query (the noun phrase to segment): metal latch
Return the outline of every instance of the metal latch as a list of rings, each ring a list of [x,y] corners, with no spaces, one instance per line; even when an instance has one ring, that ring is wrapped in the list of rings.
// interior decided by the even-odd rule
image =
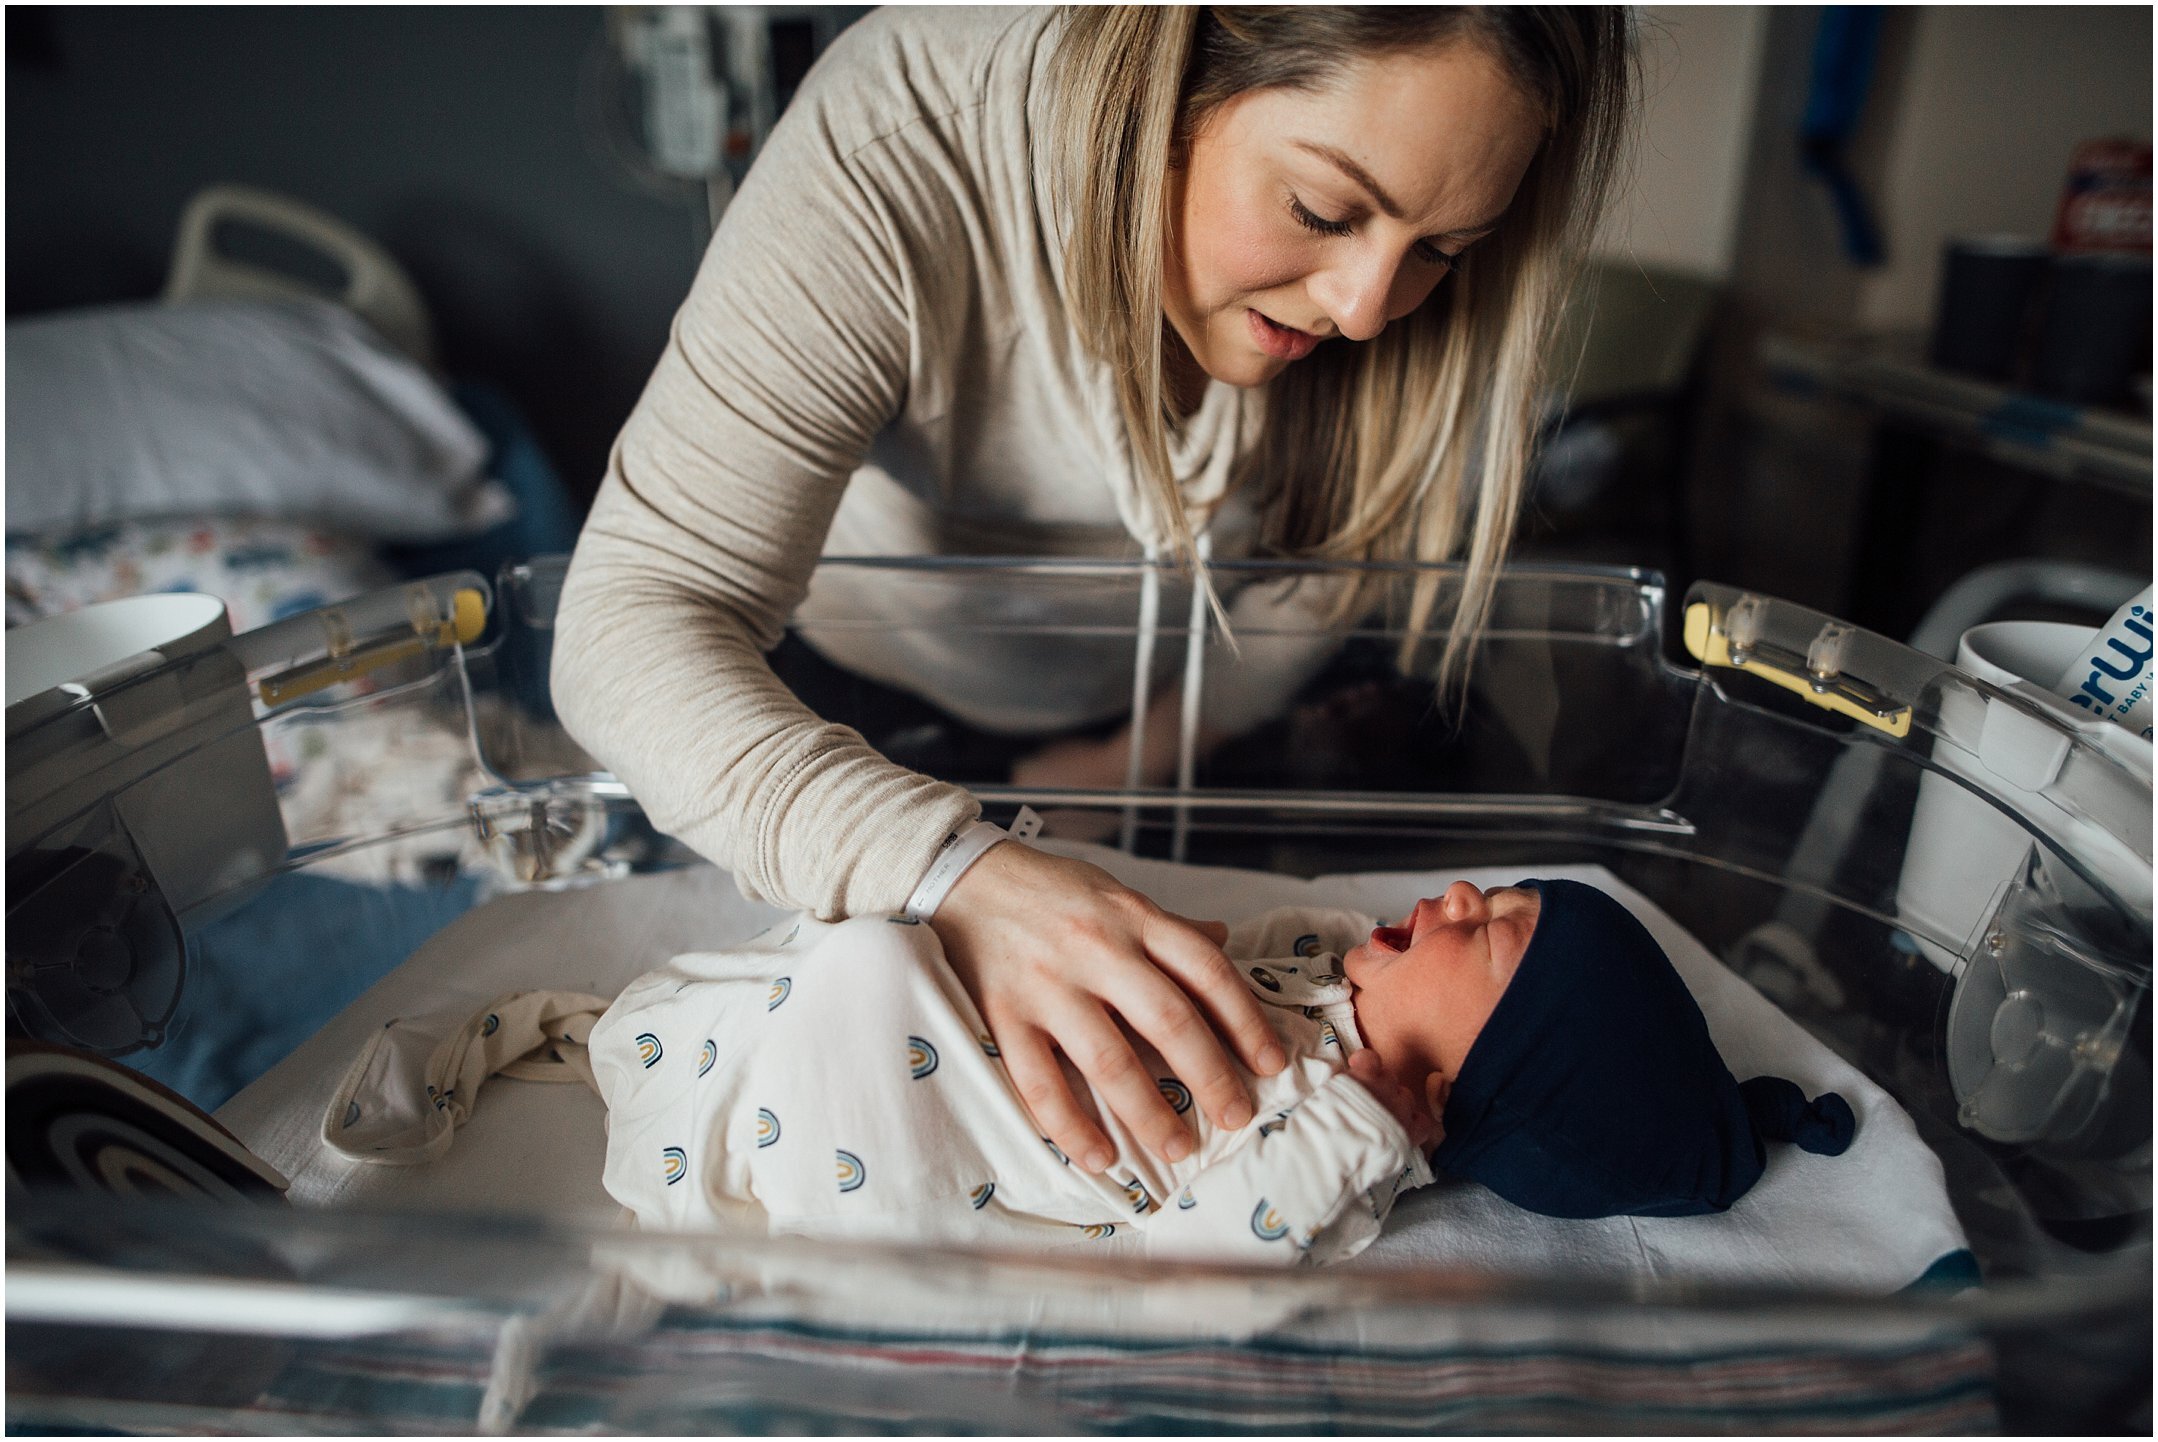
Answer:
[[[522,884],[535,885],[576,875],[599,847],[606,834],[607,810],[603,804],[583,798],[498,792],[473,798],[467,805],[473,831],[504,875]]]
[[[454,592],[447,617],[436,612],[433,594],[423,585],[414,585],[407,597],[412,634],[356,647],[343,611],[333,606],[318,613],[327,641],[325,657],[290,668],[256,683],[262,703],[273,707],[418,655],[425,650],[472,644],[485,628],[486,604],[481,592],[468,588]]]
[[[1763,678],[1827,710],[1844,715],[1899,739],[1910,734],[1912,707],[1889,696],[1879,688],[1844,671],[1844,652],[1854,629],[1842,621],[1826,621],[1804,655],[1761,638],[1763,598],[1746,595],[1719,618],[1710,603],[1696,602],[1686,608],[1683,640],[1689,652],[1702,664],[1742,670]]]

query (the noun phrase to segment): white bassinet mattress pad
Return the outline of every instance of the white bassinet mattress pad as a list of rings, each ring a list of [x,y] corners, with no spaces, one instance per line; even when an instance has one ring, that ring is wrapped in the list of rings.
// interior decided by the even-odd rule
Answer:
[[[1677,1280],[1886,1292],[1907,1286],[1964,1245],[1937,1160],[1895,1102],[1730,972],[1658,908],[1598,866],[1476,868],[1454,873],[1370,873],[1303,879],[1131,858],[1102,847],[1047,843],[1096,863],[1173,911],[1231,921],[1282,905],[1340,906],[1393,917],[1458,877],[1484,887],[1536,875],[1572,877],[1602,888],[1631,908],[1663,946],[1692,991],[1734,1076],[1786,1075],[1811,1094],[1833,1089],[1850,1101],[1860,1123],[1851,1149],[1833,1158],[1773,1145],[1764,1178],[1727,1213],[1705,1217],[1560,1220],[1522,1212],[1478,1186],[1443,1180],[1404,1199],[1379,1240],[1351,1268],[1425,1265],[1620,1281]],[[495,1080],[448,1152],[423,1166],[373,1166],[343,1159],[321,1142],[323,1112],[355,1056],[390,1020],[403,1018],[416,1074],[433,1043],[504,992],[550,989],[609,996],[681,952],[711,950],[760,932],[787,914],[741,897],[727,874],[701,867],[564,892],[531,892],[502,897],[451,924],[285,1060],[218,1110],[218,1118],[290,1181],[293,1202],[421,1210],[539,1212],[566,1220],[615,1227],[623,1213],[602,1187],[605,1109],[586,1088]]]

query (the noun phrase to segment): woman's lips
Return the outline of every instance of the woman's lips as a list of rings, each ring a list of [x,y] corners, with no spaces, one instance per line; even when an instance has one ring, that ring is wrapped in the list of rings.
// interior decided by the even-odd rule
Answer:
[[[1315,348],[1321,338],[1312,334],[1277,324],[1254,309],[1247,309],[1247,322],[1255,342],[1262,351],[1275,358],[1292,361],[1305,357]]]

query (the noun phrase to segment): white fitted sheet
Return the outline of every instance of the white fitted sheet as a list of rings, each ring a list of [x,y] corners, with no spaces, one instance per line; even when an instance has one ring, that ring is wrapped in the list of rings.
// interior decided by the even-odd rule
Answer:
[[[1728,1213],[1712,1217],[1567,1221],[1526,1214],[1473,1185],[1445,1181],[1403,1199],[1381,1240],[1351,1266],[1458,1265],[1534,1274],[1796,1285],[1880,1292],[1907,1286],[1943,1256],[1965,1246],[1936,1159],[1896,1103],[1729,972],[1675,922],[1600,867],[1471,869],[1458,873],[1365,873],[1307,880],[1133,859],[1103,847],[1051,845],[1097,863],[1176,912],[1229,920],[1288,903],[1348,906],[1391,918],[1459,876],[1479,885],[1507,884],[1531,875],[1573,877],[1604,888],[1632,908],[1662,944],[1691,988],[1734,1075],[1783,1074],[1812,1094],[1835,1089],[1852,1104],[1860,1125],[1852,1148],[1833,1159],[1774,1145],[1764,1179]],[[217,1117],[290,1181],[295,1203],[460,1211],[519,1210],[612,1226],[622,1213],[601,1188],[605,1109],[585,1088],[494,1080],[447,1155],[421,1167],[381,1167],[344,1160],[321,1144],[321,1121],[338,1081],[371,1034],[395,1017],[448,1013],[462,1019],[504,992],[548,988],[612,996],[635,977],[683,951],[714,949],[763,930],[786,913],[743,899],[726,873],[700,867],[567,892],[506,895],[454,922],[285,1060],[222,1107]]]

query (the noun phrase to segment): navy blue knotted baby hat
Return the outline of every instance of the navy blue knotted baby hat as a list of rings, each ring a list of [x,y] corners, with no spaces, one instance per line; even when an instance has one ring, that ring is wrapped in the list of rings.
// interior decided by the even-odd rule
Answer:
[[[1789,1140],[1818,1155],[1841,1154],[1855,1134],[1855,1117],[1843,1097],[1828,1092],[1811,1102],[1789,1079],[1763,1076],[1738,1085],[1717,1051],[1700,1010],[1660,946],[1625,906],[1593,887],[1565,879],[1520,882],[1540,893],[1541,913],[1517,970],[1464,1062],[1443,1112],[1444,1138],[1431,1160],[1449,1175],[1480,1182],[1519,1207],[1552,1217],[1679,1216],[1724,1211],[1755,1184],[1766,1167],[1765,1140]]]

